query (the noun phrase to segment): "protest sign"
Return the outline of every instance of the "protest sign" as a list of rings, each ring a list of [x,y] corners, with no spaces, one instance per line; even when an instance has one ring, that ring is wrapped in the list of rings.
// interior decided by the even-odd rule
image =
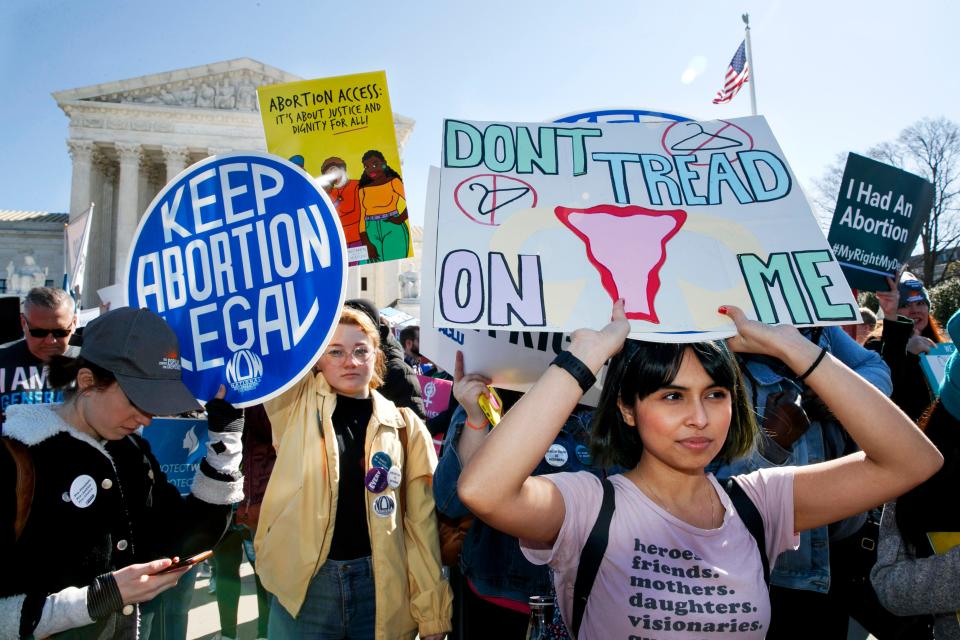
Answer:
[[[762,116],[725,121],[652,123],[635,126],[616,124],[558,124],[445,121],[438,207],[435,260],[423,263],[434,268],[433,325],[451,330],[486,329],[563,332],[582,327],[601,327],[608,322],[612,300],[624,297],[632,333],[654,340],[686,342],[733,335],[732,321],[716,312],[720,304],[735,304],[763,322],[818,326],[858,322],[856,302],[777,143]]]
[[[435,417],[448,409],[451,400],[452,394],[452,382],[448,380],[433,378],[420,374],[416,374],[421,388],[421,394],[424,405],[425,412],[428,419]]]
[[[896,272],[911,254],[922,226],[929,215],[933,201],[933,185],[921,177],[874,160],[851,153],[847,159],[828,240],[850,286],[865,291],[886,291],[889,287],[885,278],[896,279]]]
[[[152,451],[169,483],[175,486],[183,496],[189,494],[194,476],[202,459],[206,453],[206,444],[208,440],[207,420],[203,419],[154,418],[149,426],[143,429],[142,435],[149,443]]]
[[[301,165],[312,177],[330,173],[332,180],[322,181],[337,209],[346,238],[350,266],[405,258],[413,256],[404,187],[400,171],[401,166],[385,71],[262,86],[257,89],[268,151]]]
[[[552,122],[569,123],[622,123],[635,124],[652,122],[671,121],[681,122],[692,120],[688,117],[656,110],[633,108],[599,108],[586,111],[579,111],[552,118]]]
[[[303,170],[282,158],[258,153],[213,156],[188,168],[158,194],[143,217],[135,234],[126,271],[126,293],[130,306],[152,308],[173,327],[179,339],[184,382],[199,400],[212,399],[221,383],[227,386],[226,400],[241,408],[279,395],[314,365],[336,326],[345,291],[346,267],[343,235],[331,203]]]
[[[951,356],[956,350],[956,346],[951,342],[935,344],[930,351],[920,356],[920,364],[929,385],[935,396],[939,398],[939,392],[944,379],[947,365]]]
[[[494,387],[526,392],[539,378],[558,354],[566,348],[570,336],[561,333],[504,331],[439,328],[433,326],[434,298],[426,294],[421,300],[420,351],[441,368],[452,374],[455,368],[456,351],[463,352],[465,372],[481,374],[491,379]],[[440,169],[431,167],[428,179],[424,238],[436,238]],[[425,267],[421,274],[423,291],[434,291],[434,275],[431,269]],[[599,398],[600,385],[599,381],[582,399],[583,404],[595,406]],[[424,266],[434,264],[435,243],[424,243],[423,262]]]

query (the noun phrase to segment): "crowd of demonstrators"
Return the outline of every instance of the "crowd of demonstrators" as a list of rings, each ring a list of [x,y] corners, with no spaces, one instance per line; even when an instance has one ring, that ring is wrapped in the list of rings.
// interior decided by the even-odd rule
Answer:
[[[51,387],[45,368],[53,356],[61,356],[68,353],[70,339],[76,328],[77,320],[74,301],[67,292],[61,289],[39,287],[30,290],[24,300],[20,320],[24,337],[0,349],[0,429],[3,425],[5,412],[10,405],[25,404],[46,404],[63,401],[63,391]]]
[[[928,534],[932,532],[960,532],[960,512],[956,508],[957,489],[960,485],[960,359],[954,354],[949,361],[939,398],[921,420],[921,428],[944,456],[944,465],[936,474],[924,483],[885,505],[881,525],[877,562],[871,573],[871,580],[884,605],[891,611],[901,616],[922,616],[921,621],[932,617],[934,636],[937,640],[960,640],[960,624],[957,612],[960,608],[960,545],[937,555]],[[960,340],[960,312],[953,315],[947,325],[948,334],[954,342]],[[917,634],[903,638],[931,637]]]
[[[4,448],[0,448],[0,532],[2,548],[11,550],[0,575],[0,638],[58,637],[81,638],[137,638],[138,606],[174,585],[187,568],[168,571],[176,557],[186,557],[211,548],[224,532],[232,505],[243,496],[240,472],[242,414],[221,399],[208,402],[210,440],[189,496],[185,498],[167,480],[146,441],[136,432],[156,415],[179,414],[199,406],[182,383],[177,337],[161,318],[149,310],[124,308],[107,313],[88,324],[78,357],[52,356],[49,362],[50,386],[66,390],[63,405],[11,405],[7,414]]]
[[[528,604],[530,597],[548,594],[553,590],[547,567],[534,565],[523,557],[517,537],[502,532],[477,519],[472,519],[463,541],[459,558],[450,576],[454,593],[454,632],[450,637],[459,640],[525,637],[530,611]],[[457,495],[457,484],[462,471],[493,427],[478,402],[482,394],[490,398],[489,379],[477,374],[464,374],[463,353],[457,353],[453,393],[459,405],[448,428],[433,486],[438,512],[451,519],[463,519],[471,515]],[[592,410],[580,405],[566,420],[547,452],[533,471],[533,475],[543,475],[565,471],[588,471],[599,473],[592,465],[589,427]],[[504,407],[507,411],[520,394],[501,390]]]
[[[255,543],[257,570],[264,585],[274,596],[269,623],[269,637],[279,639],[308,637],[402,639],[440,640],[450,630],[451,590],[442,575],[432,479],[437,459],[426,425],[408,408],[400,408],[376,391],[386,370],[379,329],[366,314],[345,306],[330,343],[316,365],[315,373],[305,376],[282,395],[264,404],[272,426],[277,459],[263,500]]]
[[[257,530],[260,508],[276,459],[276,454],[273,448],[271,426],[262,404],[244,409],[243,458],[241,467],[244,475],[244,499],[236,507],[228,532],[216,547],[213,562],[216,578],[216,597],[221,628],[217,640],[236,640],[238,636],[237,628],[239,600],[241,591],[240,566],[244,556],[254,569],[254,579],[257,602],[257,639],[266,639],[268,632],[270,597],[256,572],[256,563],[253,540]]]
[[[466,506],[491,526],[519,538],[527,559],[553,568],[559,607],[569,627],[574,607],[573,594],[582,549],[597,520],[605,485],[591,473],[571,473],[531,476],[600,367],[613,356],[594,420],[594,457],[598,463],[615,462],[629,470],[610,477],[616,507],[609,525],[609,542],[587,602],[579,637],[594,638],[650,633],[657,638],[683,638],[706,630],[734,632],[739,637],[764,637],[771,620],[763,567],[800,542],[796,532],[829,525],[902,494],[930,477],[942,464],[942,455],[882,393],[792,327],[765,325],[748,319],[735,307],[720,308],[736,323],[737,335],[726,342],[676,344],[624,343],[629,327],[619,301],[610,324],[601,331],[581,329],[574,333],[568,351],[557,360],[484,441],[462,473],[457,491]],[[742,491],[762,518],[762,533],[750,532],[738,507],[705,468],[717,456],[727,461],[749,453],[758,432],[732,351],[771,356],[783,362],[816,393],[862,450],[825,463],[767,468],[734,477],[728,491]]]
[[[884,317],[881,327],[866,341],[865,347],[880,353],[890,369],[893,383],[892,399],[912,420],[918,420],[934,399],[934,394],[927,382],[920,364],[920,357],[931,350],[936,344],[944,341],[940,328],[931,313],[929,296],[922,283],[911,274],[905,272],[898,283],[888,278],[890,290],[876,293]]]
[[[850,517],[801,532],[798,549],[785,551],[777,558],[770,577],[771,623],[768,633],[769,638],[787,638],[813,634],[821,638],[846,638],[849,617],[853,616],[871,631],[892,622],[869,589],[850,592],[849,583],[864,585],[866,576],[851,576],[857,569],[850,565],[852,555],[838,552],[846,542],[855,538],[866,521],[866,514],[858,513]],[[710,468],[720,480],[766,468],[808,465],[841,458],[857,449],[843,425],[787,363],[765,354],[742,353],[738,356],[749,404],[761,426],[755,449],[748,454],[725,462],[715,461]],[[878,354],[862,348],[839,327],[805,329],[800,332],[811,344],[820,347],[887,396],[892,392],[889,371]],[[808,614],[811,608],[820,612],[815,619]]]

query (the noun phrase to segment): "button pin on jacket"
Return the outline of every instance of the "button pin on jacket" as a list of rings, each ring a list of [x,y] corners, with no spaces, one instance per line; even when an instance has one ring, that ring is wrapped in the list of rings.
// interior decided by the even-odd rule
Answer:
[[[71,484],[69,492],[70,501],[78,508],[85,508],[91,505],[94,501],[97,494],[97,484],[91,476],[84,474],[75,478]]]
[[[388,483],[389,487],[396,489],[400,484],[402,480],[402,474],[401,470],[399,466],[393,465],[389,470],[387,476]]]
[[[388,470],[393,466],[391,457],[387,453],[380,451],[374,454],[372,458],[372,466]]]
[[[550,447],[545,455],[545,459],[548,464],[554,467],[562,467],[567,463],[569,456],[567,449],[562,445],[556,443],[550,446]]]
[[[385,469],[378,467],[370,468],[365,475],[364,483],[367,490],[373,493],[381,493],[386,489],[388,482],[388,473]]]
[[[374,510],[377,516],[382,517],[388,517],[393,513],[396,507],[396,503],[392,497],[388,495],[382,495],[377,497],[374,503]]]

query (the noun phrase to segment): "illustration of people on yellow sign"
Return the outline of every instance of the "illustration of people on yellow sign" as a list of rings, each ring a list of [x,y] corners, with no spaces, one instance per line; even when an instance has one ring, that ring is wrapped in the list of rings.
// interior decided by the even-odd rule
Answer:
[[[360,74],[263,86],[258,92],[268,151],[291,160],[317,179],[326,191],[337,210],[347,243],[349,264],[354,265],[401,259],[412,256],[407,206],[402,178],[399,172],[400,162],[385,73],[380,71]]]

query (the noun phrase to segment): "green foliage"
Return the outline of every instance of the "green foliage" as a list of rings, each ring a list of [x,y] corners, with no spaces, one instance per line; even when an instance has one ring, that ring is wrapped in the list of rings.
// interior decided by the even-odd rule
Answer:
[[[960,278],[955,277],[944,281],[930,289],[928,291],[931,302],[931,311],[941,326],[945,326],[949,319],[960,306]]]

